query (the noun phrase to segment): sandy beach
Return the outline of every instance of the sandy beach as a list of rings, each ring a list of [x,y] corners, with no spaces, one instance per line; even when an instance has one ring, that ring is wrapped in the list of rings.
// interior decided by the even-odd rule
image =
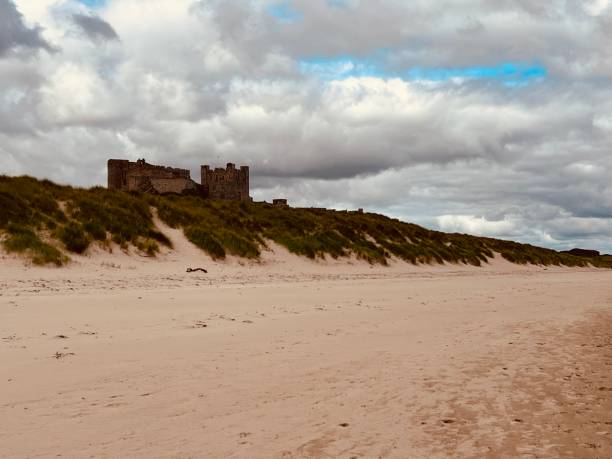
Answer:
[[[0,459],[612,459],[612,0],[529,1],[525,0],[421,1],[381,0],[0,0]]]
[[[524,267],[497,260],[482,268],[458,266],[414,266],[397,262],[388,267],[373,267],[363,262],[315,262],[297,258],[275,247],[259,264],[231,260],[217,264],[191,248],[177,233],[172,233],[176,248],[154,260],[99,250],[63,269],[26,267],[23,261],[5,256],[0,261],[0,458],[60,457],[131,458],[517,458],[606,458],[612,456],[612,272],[593,269]],[[185,273],[186,267],[207,267],[208,273]]]

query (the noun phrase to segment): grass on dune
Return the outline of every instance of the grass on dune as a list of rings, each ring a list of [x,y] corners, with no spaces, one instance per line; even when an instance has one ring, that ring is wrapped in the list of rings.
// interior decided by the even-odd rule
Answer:
[[[15,251],[11,242],[12,238],[9,228],[13,225],[28,229],[37,239],[42,231],[48,232],[61,248],[74,253],[84,253],[93,241],[106,242],[114,241],[124,249],[131,245],[152,256],[159,251],[159,244],[170,246],[170,241],[167,237],[155,229],[150,208],[146,201],[140,197],[120,192],[110,191],[100,187],[81,189],[58,185],[46,180],[40,181],[30,177],[12,177],[0,176],[0,230],[9,233],[3,244],[8,251]],[[39,259],[46,259],[45,253],[51,245],[40,245],[32,236],[20,237],[20,251],[30,255],[31,260],[40,255]],[[54,264],[62,264],[68,259],[64,257]]]
[[[63,253],[55,247],[42,241],[38,235],[31,229],[27,227],[14,224],[10,224],[6,229],[8,234],[3,243],[7,252],[24,254],[30,258],[34,264],[39,265],[53,264],[59,266],[65,263],[67,259]]]
[[[355,256],[371,263],[386,264],[391,256],[416,264],[429,263],[460,263],[479,266],[498,253],[510,262],[521,264],[584,266],[589,264],[587,260],[552,250],[513,242],[460,234],[450,234],[426,229],[419,226],[376,214],[314,209],[280,208],[264,203],[244,203],[202,200],[196,197],[170,196],[146,196],[149,203],[158,209],[159,217],[170,226],[184,228],[188,238],[215,258],[224,258],[224,252],[244,257],[257,258],[266,240],[271,240],[285,247],[293,253],[311,258]],[[612,266],[608,261],[590,260],[593,264],[601,266]]]
[[[467,235],[442,233],[376,214],[317,209],[279,208],[269,204],[206,200],[193,196],[168,195],[164,196],[130,194],[103,188],[77,189],[27,177],[0,177],[0,230],[5,234],[3,243],[7,251],[26,253],[34,262],[60,264],[67,260],[60,249],[75,253],[84,253],[93,242],[107,244],[112,241],[126,250],[130,245],[153,257],[160,249],[160,245],[171,246],[170,240],[155,228],[151,209],[155,208],[161,220],[173,228],[181,228],[191,242],[215,259],[223,259],[228,255],[258,260],[268,240],[276,242],[295,254],[313,259],[327,257],[338,258],[354,256],[372,263],[385,265],[392,256],[413,264],[434,263],[459,263],[479,266],[498,253],[511,263],[549,265],[612,267],[611,258],[586,259],[555,251],[519,243]],[[43,233],[48,234],[54,244],[43,242],[39,236]]]

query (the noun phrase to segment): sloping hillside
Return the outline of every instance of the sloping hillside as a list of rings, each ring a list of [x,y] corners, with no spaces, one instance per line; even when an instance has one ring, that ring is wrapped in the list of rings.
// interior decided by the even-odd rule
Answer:
[[[29,177],[0,177],[0,228],[4,249],[9,252],[22,253],[36,264],[63,264],[68,261],[70,253],[83,253],[93,244],[107,245],[112,241],[125,248],[132,246],[154,257],[162,245],[171,246],[170,240],[154,226],[152,209],[156,209],[160,219],[173,228],[182,228],[188,239],[215,259],[223,259],[228,254],[249,258],[258,258],[267,241],[272,240],[298,255],[313,258],[330,256],[336,258],[354,255],[371,263],[385,264],[393,256],[411,263],[460,263],[478,266],[498,253],[511,263],[552,265],[612,267],[612,262],[604,257],[589,259],[510,241],[433,231],[378,214],[314,209],[279,208],[263,203],[244,203],[203,200],[197,197],[136,195],[99,188],[83,189],[57,185],[47,180],[40,181]]]

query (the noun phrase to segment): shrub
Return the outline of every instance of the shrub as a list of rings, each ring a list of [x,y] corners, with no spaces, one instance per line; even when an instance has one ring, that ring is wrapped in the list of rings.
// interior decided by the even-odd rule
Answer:
[[[31,212],[28,202],[11,192],[0,188],[0,209],[3,209],[0,213],[0,228],[7,228],[9,224],[13,223],[16,224],[25,224],[31,219]]]
[[[223,259],[227,256],[224,248],[218,240],[208,231],[201,228],[191,226],[185,229],[185,234],[188,240],[209,254],[214,259]]]
[[[90,220],[83,225],[84,230],[95,240],[100,241],[105,241],[107,237],[106,231],[102,224],[96,220]]]
[[[53,264],[60,266],[66,262],[67,258],[56,248],[42,241],[37,234],[27,227],[12,224],[8,228],[8,237],[4,240],[3,244],[8,253],[21,253],[25,254],[31,259],[33,263],[38,265]]]
[[[258,258],[260,255],[260,250],[257,244],[231,231],[222,231],[220,235],[215,239],[219,240],[221,245],[230,253],[237,256],[247,258]]]
[[[170,239],[164,234],[156,230],[150,230],[147,236],[156,241],[169,248],[173,248],[173,245]]]
[[[139,238],[135,243],[136,248],[143,252],[152,257],[156,255],[159,251],[159,246],[156,241],[148,238]]]
[[[139,237],[147,237],[153,229],[152,216],[150,212],[148,203],[143,199],[126,193],[108,190],[101,188],[94,188],[90,190],[81,190],[77,193],[73,193],[68,202],[68,208],[72,218],[82,224],[95,240],[105,240],[108,232],[114,242],[123,245],[130,243],[135,244]]]
[[[69,251],[81,254],[90,246],[90,240],[82,227],[83,226],[76,222],[70,222],[57,229],[57,236],[64,244]]]

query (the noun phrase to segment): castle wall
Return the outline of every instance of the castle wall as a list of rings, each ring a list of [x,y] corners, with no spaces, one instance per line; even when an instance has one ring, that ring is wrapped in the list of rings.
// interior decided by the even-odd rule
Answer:
[[[175,178],[190,179],[190,174],[189,170],[148,164],[142,160],[135,162],[128,162],[127,174],[133,176],[143,176],[160,179],[170,179]]]
[[[110,159],[108,163],[108,188],[126,191],[158,193],[198,193],[202,196],[217,199],[243,201],[249,201],[249,169],[246,165],[236,169],[234,164],[228,163],[226,168],[218,168],[211,170],[209,166],[201,166],[201,173],[202,184],[200,186],[190,178],[190,174],[188,170],[148,164],[143,160],[132,162],[125,160],[116,160]]]
[[[228,163],[226,168],[217,168],[212,171],[208,165],[201,166],[201,182],[203,187],[208,190],[208,196],[213,199],[233,200],[246,201],[250,200],[249,191],[249,170],[248,166],[242,166],[238,170],[233,163]]]
[[[199,186],[191,180],[189,170],[159,166],[148,164],[143,160],[132,162],[125,160],[108,160],[108,188],[126,191],[168,193],[182,193],[186,191],[196,190]]]
[[[197,184],[190,179],[178,178],[169,179],[161,178],[152,178],[151,183],[153,188],[156,192],[161,194],[170,193],[175,193],[179,194],[183,193],[187,191],[196,191],[198,187]]]
[[[273,203],[272,204],[277,207],[289,207],[287,199],[273,199]]]

